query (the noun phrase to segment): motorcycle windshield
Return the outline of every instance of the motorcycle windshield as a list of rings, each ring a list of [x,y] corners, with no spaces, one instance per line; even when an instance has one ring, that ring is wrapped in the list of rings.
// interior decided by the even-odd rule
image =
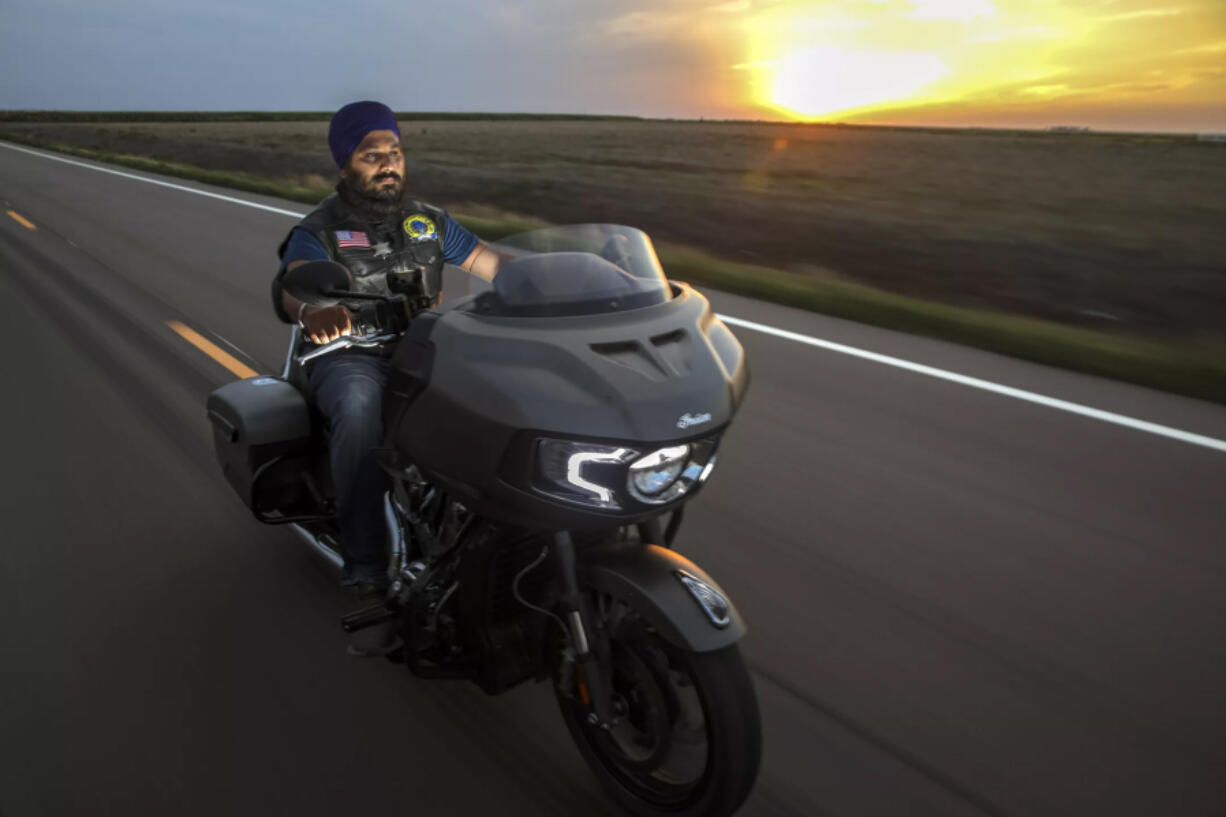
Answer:
[[[605,224],[584,224],[543,228],[505,238],[493,245],[509,258],[503,261],[490,289],[477,298],[476,308],[484,314],[512,317],[570,316],[624,311],[664,303],[672,296],[649,236],[640,230],[625,226]]]

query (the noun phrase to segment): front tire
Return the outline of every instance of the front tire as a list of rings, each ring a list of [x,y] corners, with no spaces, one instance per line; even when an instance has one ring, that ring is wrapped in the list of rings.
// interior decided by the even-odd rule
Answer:
[[[601,668],[612,688],[617,723],[608,731],[587,723],[589,708],[561,684],[554,685],[563,717],[584,758],[602,784],[619,804],[639,817],[728,817],[741,806],[756,780],[761,754],[760,716],[752,683],[736,644],[713,652],[693,653],[665,642],[654,630],[641,626],[621,627],[610,637],[609,664]]]

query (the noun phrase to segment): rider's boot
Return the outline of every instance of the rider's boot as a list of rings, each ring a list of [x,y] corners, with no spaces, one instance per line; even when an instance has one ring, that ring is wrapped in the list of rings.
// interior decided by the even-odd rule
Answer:
[[[353,581],[342,588],[343,599],[344,621],[354,623],[364,618],[376,622],[371,624],[364,624],[347,632],[349,654],[360,657],[372,657],[388,655],[401,647],[403,643],[398,633],[399,617],[383,606],[388,594],[388,580],[384,577]],[[387,611],[386,616],[381,613],[381,609]]]

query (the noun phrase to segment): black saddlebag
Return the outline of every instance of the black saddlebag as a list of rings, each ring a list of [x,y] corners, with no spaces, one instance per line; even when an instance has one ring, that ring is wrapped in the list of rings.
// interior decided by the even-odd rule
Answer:
[[[306,400],[294,385],[278,378],[263,376],[231,382],[217,389],[208,397],[207,410],[214,432],[215,452],[224,475],[236,492],[261,521],[272,523],[287,522],[323,513],[319,492],[312,489],[311,473],[315,464],[311,414]]]

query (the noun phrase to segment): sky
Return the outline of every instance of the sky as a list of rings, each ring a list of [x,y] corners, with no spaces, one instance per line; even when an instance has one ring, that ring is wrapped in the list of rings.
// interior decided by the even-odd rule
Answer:
[[[656,117],[808,120],[877,124],[1004,127],[1082,126],[1105,130],[1226,132],[1226,0],[821,0],[815,3],[768,0],[433,0],[351,0],[345,3],[316,0],[0,0],[0,109],[139,110],[329,110],[358,98],[380,99],[398,110],[630,114]]]

